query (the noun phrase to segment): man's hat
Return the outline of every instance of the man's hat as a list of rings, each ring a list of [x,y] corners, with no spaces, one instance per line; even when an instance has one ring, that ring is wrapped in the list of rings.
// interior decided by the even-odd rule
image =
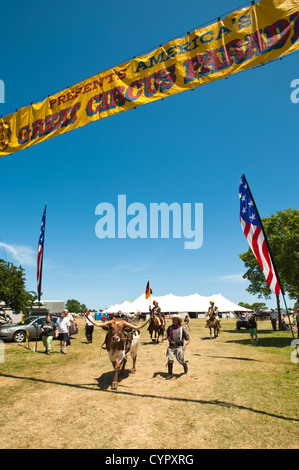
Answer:
[[[178,315],[173,315],[172,317],[171,315],[171,320],[175,319],[179,320],[180,323],[182,323],[183,319]]]
[[[216,303],[212,300],[209,302],[212,304]]]

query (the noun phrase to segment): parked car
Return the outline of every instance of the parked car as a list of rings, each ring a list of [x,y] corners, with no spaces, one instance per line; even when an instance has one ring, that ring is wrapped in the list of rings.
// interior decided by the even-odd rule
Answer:
[[[47,316],[43,315],[41,316],[31,316],[25,319],[24,323],[20,322],[15,324],[6,324],[0,327],[0,339],[4,341],[11,341],[19,343],[26,341],[26,334],[28,331],[29,340],[41,339],[41,326],[44,322],[46,317]],[[74,326],[71,322],[70,331],[70,336],[78,333],[78,327],[76,322],[74,322]],[[55,324],[59,316],[59,315],[52,315],[52,318]]]

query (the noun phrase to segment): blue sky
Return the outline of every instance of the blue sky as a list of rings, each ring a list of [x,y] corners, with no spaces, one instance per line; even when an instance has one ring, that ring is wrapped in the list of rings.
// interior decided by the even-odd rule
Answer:
[[[245,290],[248,284],[242,277],[244,266],[238,255],[249,248],[239,222],[238,186],[242,171],[246,175],[261,216],[265,218],[278,210],[290,207],[298,208],[298,120],[299,106],[290,101],[292,79],[299,79],[298,58],[296,54],[266,65],[174,96],[97,122],[0,159],[1,183],[0,234],[5,251],[0,246],[0,257],[25,267],[28,289],[36,291],[36,253],[43,210],[47,200],[47,213],[43,283],[43,299],[77,299],[91,308],[104,308],[124,300],[133,300],[144,291],[149,276],[154,295],[174,294],[187,295],[197,292],[202,295],[221,293],[235,303],[259,301]],[[5,83],[5,103],[0,105],[0,114],[6,114],[151,49],[239,7],[243,4],[235,0],[203,2],[192,0],[167,2],[154,0],[148,4],[134,0],[127,3],[94,1],[34,2],[6,2],[1,9],[2,56],[0,77]],[[185,250],[183,239],[100,239],[96,237],[95,226],[99,218],[95,213],[96,206],[103,201],[116,205],[119,194],[127,195],[127,203],[140,202],[147,207],[154,202],[203,203],[203,246],[197,250]],[[275,307],[274,298],[266,304]]]

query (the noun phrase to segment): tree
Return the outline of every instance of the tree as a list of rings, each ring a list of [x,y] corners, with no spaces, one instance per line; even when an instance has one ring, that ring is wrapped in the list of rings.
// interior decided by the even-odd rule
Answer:
[[[25,287],[26,280],[25,278],[24,269],[20,266],[18,267],[13,264],[0,259],[0,300],[4,302],[7,307],[12,309],[16,313],[25,312],[27,308],[31,306],[36,297],[36,293],[27,291]]]
[[[262,309],[263,310],[267,309],[267,307],[265,303],[263,302],[256,302],[252,304],[245,303],[241,302],[240,301],[238,305],[239,305],[245,308],[252,310],[257,311]]]
[[[291,299],[299,300],[299,211],[295,209],[290,208],[278,211],[269,217],[261,219],[262,221],[277,271],[281,281],[282,287],[288,294]],[[239,255],[248,271],[242,277],[249,280],[250,284],[246,290],[252,294],[257,294],[259,298],[268,298],[272,295],[263,273],[250,247],[248,251]]]
[[[88,311],[87,306],[85,304],[81,304],[81,313],[86,313],[84,312]]]
[[[81,305],[79,301],[74,299],[68,299],[66,302],[66,307],[70,312],[77,313],[81,313]]]
[[[85,304],[81,304],[78,300],[72,299],[68,299],[66,302],[66,307],[70,312],[75,313],[85,313],[87,310],[87,308]]]

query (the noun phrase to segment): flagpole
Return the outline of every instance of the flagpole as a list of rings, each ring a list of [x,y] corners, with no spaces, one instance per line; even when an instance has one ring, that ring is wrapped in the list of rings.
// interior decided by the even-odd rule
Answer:
[[[44,216],[45,214],[44,222],[44,226],[43,243],[42,254],[40,268],[39,282],[37,291],[38,297],[38,318],[39,320],[40,312],[40,306],[41,294],[42,278],[43,262],[44,248],[45,234],[46,220],[47,202],[45,203]],[[35,353],[37,350],[38,328],[38,323],[37,325],[36,338],[35,349]]]
[[[244,173],[242,173],[242,175],[247,186],[248,190],[249,193],[253,203],[260,222],[262,233],[263,231],[264,238],[267,245],[268,250],[272,260],[273,268],[275,272],[279,285],[283,297],[284,299],[284,292],[278,272],[276,268],[275,262],[268,241],[264,228],[263,224],[256,205],[252,194],[246,178]],[[279,296],[280,295],[276,294],[278,312],[279,324],[279,329],[281,329],[281,316],[279,300]]]
[[[150,292],[149,301],[149,306],[151,310],[151,292],[150,281],[150,277],[148,278],[149,286],[149,290],[150,288],[149,294]]]
[[[41,266],[40,275],[40,279],[38,293],[38,300],[40,303],[41,293],[42,278],[43,262],[43,255],[42,253]],[[47,205],[47,201],[45,204],[45,209],[44,211],[45,215],[44,232],[43,244],[44,246],[45,236],[46,218]],[[44,247],[43,250],[44,252]]]
[[[281,316],[280,301],[278,293],[276,296],[277,306],[278,313],[279,325],[279,330],[281,330]]]

